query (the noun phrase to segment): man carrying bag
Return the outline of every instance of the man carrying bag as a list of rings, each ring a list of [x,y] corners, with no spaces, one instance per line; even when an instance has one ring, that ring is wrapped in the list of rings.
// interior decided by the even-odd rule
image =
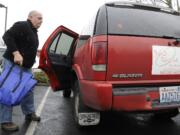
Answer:
[[[3,70],[7,70],[5,69],[11,67],[15,64],[17,64],[21,66],[29,72],[31,72],[31,69],[35,61],[37,50],[39,44],[37,32],[37,29],[41,26],[43,18],[41,13],[37,11],[31,11],[28,16],[28,17],[27,21],[21,21],[17,22],[8,30],[7,30],[3,36],[4,43],[6,44],[7,48],[7,49],[4,55],[3,55],[5,59],[4,58]],[[9,105],[7,105],[0,103],[0,119],[1,127],[3,130],[10,131],[16,131],[19,129],[17,125],[12,122],[12,111],[13,107]],[[25,116],[26,121],[27,120],[40,121],[40,117],[35,114],[34,100],[33,91],[30,91],[23,99],[20,104],[21,104],[22,111]]]
[[[24,97],[31,91],[32,91],[34,86],[36,85],[37,81],[33,78],[33,74],[27,69],[15,64],[7,64],[8,60],[5,60],[6,64],[3,65],[7,67],[4,67],[3,71],[0,76],[0,103],[4,104],[5,105],[12,106],[19,105]]]

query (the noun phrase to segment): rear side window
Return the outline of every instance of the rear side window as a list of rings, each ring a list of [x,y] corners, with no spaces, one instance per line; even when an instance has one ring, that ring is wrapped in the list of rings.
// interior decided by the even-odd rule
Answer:
[[[50,53],[58,54],[67,55],[68,55],[69,51],[74,40],[74,38],[70,36],[65,33],[59,33],[54,40],[51,45],[49,49]]]
[[[56,53],[57,54],[61,54],[68,55],[68,53],[72,44],[74,39],[72,39],[74,38],[64,33],[62,33],[59,41],[57,46]]]
[[[115,34],[128,35],[147,36],[157,37],[166,36],[171,36],[175,37],[180,38],[180,29],[179,24],[180,20],[180,16],[162,12],[146,10],[130,8],[126,8],[114,7],[107,6],[108,26],[108,34]]]
[[[94,30],[94,35],[106,35],[107,33],[107,20],[106,11],[106,7],[104,6],[102,6],[99,10],[97,15],[96,22]]]

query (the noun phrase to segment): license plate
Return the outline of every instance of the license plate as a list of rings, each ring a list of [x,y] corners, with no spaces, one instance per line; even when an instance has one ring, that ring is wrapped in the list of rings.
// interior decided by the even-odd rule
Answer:
[[[160,103],[166,103],[175,102],[179,102],[180,100],[180,86],[173,86],[169,87],[161,87],[159,88],[160,96]]]

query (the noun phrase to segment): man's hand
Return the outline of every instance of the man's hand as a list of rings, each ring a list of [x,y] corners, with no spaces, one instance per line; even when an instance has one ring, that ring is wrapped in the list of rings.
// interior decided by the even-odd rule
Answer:
[[[19,51],[14,51],[13,53],[14,59],[14,63],[19,64],[21,67],[23,64],[23,58]]]

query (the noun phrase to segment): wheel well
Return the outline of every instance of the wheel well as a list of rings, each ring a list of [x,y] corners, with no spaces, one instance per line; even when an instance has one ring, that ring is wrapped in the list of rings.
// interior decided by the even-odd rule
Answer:
[[[72,71],[72,77],[71,84],[71,88],[73,88],[73,86],[76,80],[78,80],[78,78],[75,71]]]

